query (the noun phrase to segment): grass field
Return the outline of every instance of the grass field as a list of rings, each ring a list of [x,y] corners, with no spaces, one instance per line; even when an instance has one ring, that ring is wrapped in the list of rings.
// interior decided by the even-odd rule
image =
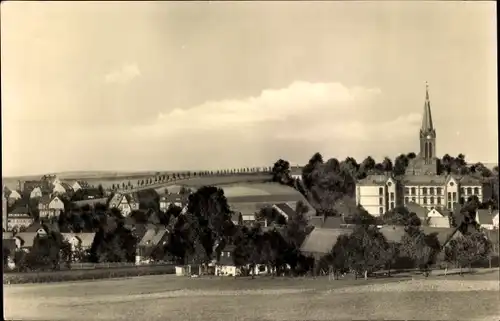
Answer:
[[[202,278],[194,279],[172,276],[153,276],[89,282],[90,281],[53,284],[39,284],[4,286],[4,308],[6,319],[26,320],[211,320],[327,320],[353,319],[488,320],[498,320],[498,277],[496,273],[472,275],[463,278],[458,276],[434,277],[425,280],[421,277],[412,278],[330,281],[326,278],[309,279],[299,278],[262,278],[253,280],[245,278],[240,279]]]

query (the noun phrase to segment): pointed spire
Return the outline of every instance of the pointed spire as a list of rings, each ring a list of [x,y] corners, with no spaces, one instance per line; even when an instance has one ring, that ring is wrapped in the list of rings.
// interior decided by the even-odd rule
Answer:
[[[424,114],[423,114],[421,130],[423,132],[428,132],[434,130],[432,119],[431,110],[430,104],[428,83],[426,81],[426,97],[424,107]]]

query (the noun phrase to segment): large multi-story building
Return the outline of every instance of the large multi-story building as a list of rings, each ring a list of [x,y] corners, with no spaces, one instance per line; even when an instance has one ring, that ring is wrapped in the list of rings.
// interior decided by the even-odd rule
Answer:
[[[446,209],[452,211],[456,203],[461,203],[471,196],[475,195],[483,201],[483,182],[479,179],[468,175],[462,176],[439,173],[439,160],[436,156],[436,149],[437,135],[433,124],[431,110],[428,87],[427,86],[422,123],[419,133],[420,150],[417,156],[410,160],[404,176],[395,178],[391,174],[383,175],[370,175],[364,179],[357,182],[356,191],[356,202],[365,208],[372,215],[379,216],[399,205],[404,205],[415,203],[429,210],[436,208]]]

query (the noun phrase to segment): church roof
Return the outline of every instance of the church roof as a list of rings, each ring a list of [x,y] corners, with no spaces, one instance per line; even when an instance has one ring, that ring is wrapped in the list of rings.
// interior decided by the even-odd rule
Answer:
[[[402,182],[405,185],[427,185],[431,186],[433,185],[437,186],[441,186],[446,184],[447,177],[442,175],[407,175],[403,177]]]
[[[434,130],[431,111],[429,95],[428,86],[427,82],[426,84],[426,95],[424,107],[424,112],[423,116],[422,121],[421,131],[425,133],[429,132]]]

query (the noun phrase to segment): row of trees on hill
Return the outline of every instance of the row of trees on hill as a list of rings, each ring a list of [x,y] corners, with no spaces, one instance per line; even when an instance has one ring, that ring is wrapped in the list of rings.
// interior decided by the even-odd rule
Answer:
[[[243,168],[229,169],[207,171],[189,172],[191,171],[186,172],[174,173],[168,174],[156,175],[152,177],[137,180],[136,184],[134,184],[129,180],[126,184],[125,182],[113,184],[112,183],[111,190],[116,190],[120,189],[129,190],[135,188],[153,185],[163,183],[170,182],[192,178],[196,177],[215,176],[223,176],[239,174],[268,173],[272,169],[269,167],[247,167]]]

